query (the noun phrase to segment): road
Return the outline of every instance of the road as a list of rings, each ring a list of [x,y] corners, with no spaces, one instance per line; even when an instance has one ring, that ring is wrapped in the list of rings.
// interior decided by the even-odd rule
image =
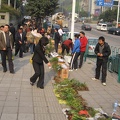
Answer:
[[[95,24],[91,24],[92,28],[92,31],[85,31],[85,33],[87,37],[92,37],[99,38],[100,36],[104,36],[106,40],[106,42],[108,42],[110,46],[113,46],[120,47],[120,36],[109,34],[106,32],[96,30]],[[75,23],[75,31],[78,32],[83,31],[81,29],[81,25],[83,24],[79,23]]]

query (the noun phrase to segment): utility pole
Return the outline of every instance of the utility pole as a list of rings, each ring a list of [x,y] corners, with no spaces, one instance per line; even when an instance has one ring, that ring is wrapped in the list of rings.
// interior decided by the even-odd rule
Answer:
[[[8,0],[8,6],[10,6],[10,0]]]
[[[120,10],[119,12],[120,8],[120,0],[118,0],[118,5],[117,16],[117,20],[116,29],[118,26],[119,20],[119,16]]]
[[[76,0],[73,0],[72,5],[72,17],[71,30],[71,39],[74,39],[74,26],[75,16],[75,12]]]
[[[16,9],[16,0],[14,0],[14,9]]]

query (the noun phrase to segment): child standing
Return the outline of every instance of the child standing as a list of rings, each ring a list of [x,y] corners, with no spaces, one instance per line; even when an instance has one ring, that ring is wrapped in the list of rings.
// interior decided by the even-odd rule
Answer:
[[[72,57],[70,67],[70,71],[74,70],[72,69],[77,70],[78,66],[77,68],[78,64],[78,61],[77,63],[78,59],[78,58],[80,54],[80,46],[81,44],[79,39],[79,35],[77,34],[75,35],[75,39],[74,46],[72,52]]]

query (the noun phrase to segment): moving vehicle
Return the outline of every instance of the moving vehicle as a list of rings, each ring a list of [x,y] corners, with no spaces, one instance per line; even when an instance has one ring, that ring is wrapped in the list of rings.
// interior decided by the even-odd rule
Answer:
[[[82,30],[87,30],[91,31],[92,29],[93,28],[89,25],[85,24],[84,23],[81,27]]]
[[[120,35],[120,28],[111,28],[108,30],[108,34],[119,35]]]
[[[89,36],[88,41],[87,50],[86,51],[87,55],[95,55],[94,50],[98,42],[98,38],[90,37]]]
[[[112,24],[104,23],[98,23],[96,28],[98,29],[96,30],[106,31],[110,29],[111,27],[112,29]]]

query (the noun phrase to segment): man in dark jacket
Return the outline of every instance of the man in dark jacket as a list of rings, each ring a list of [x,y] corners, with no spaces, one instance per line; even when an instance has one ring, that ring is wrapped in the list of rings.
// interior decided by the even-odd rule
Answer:
[[[30,79],[30,84],[33,85],[34,85],[34,84],[39,76],[39,79],[37,83],[37,87],[43,89],[44,89],[44,65],[43,60],[50,68],[50,63],[49,62],[45,56],[45,50],[44,46],[46,46],[47,45],[49,41],[48,38],[44,37],[42,37],[39,42],[36,46],[34,52],[33,59],[32,57],[33,62],[33,66],[35,73]]]
[[[13,43],[13,37],[11,33],[10,31],[9,33],[9,25],[5,25],[3,31],[0,32],[0,46],[1,56],[2,60],[3,72],[7,72],[6,57],[8,58],[9,67],[10,73],[12,73],[13,75],[14,71],[14,67],[12,59],[12,55]]]
[[[10,24],[10,30],[8,30],[12,33],[13,37],[13,46],[14,48],[15,38],[15,31],[16,33],[15,28],[11,22]]]
[[[26,42],[26,33],[22,31],[24,30],[21,28],[19,28],[18,31],[15,36],[16,45],[15,52],[15,57],[18,53],[19,51],[19,57],[22,58],[23,56],[24,46]]]
[[[92,80],[98,80],[100,76],[100,70],[102,66],[102,81],[101,81],[104,86],[106,86],[106,82],[107,70],[107,66],[108,58],[111,53],[110,46],[109,47],[108,43],[105,42],[105,38],[102,36],[100,37],[99,38],[98,43],[95,48],[95,53],[97,56],[97,62],[96,66],[97,64],[96,69],[95,78],[92,78]]]
[[[58,32],[58,29],[56,27],[54,36],[55,44],[55,51],[58,52],[58,45],[60,41],[60,36]]]

